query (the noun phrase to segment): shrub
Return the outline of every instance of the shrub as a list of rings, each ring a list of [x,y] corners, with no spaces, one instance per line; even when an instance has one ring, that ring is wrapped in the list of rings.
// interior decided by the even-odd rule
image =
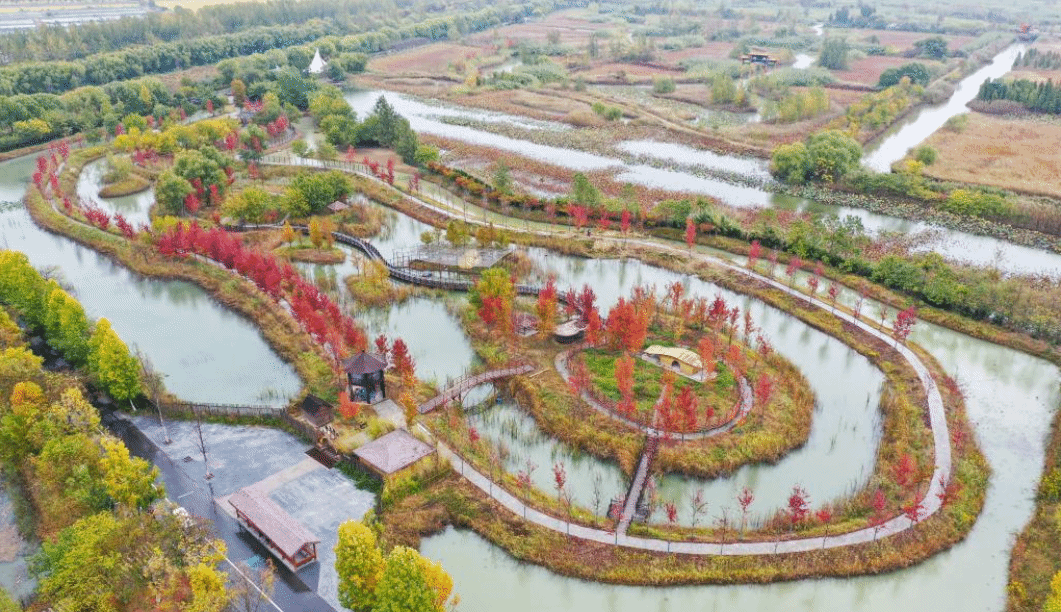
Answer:
[[[963,114],[956,115],[948,119],[944,125],[944,128],[953,132],[960,133],[964,131],[968,125],[969,117],[967,113],[961,113]]]
[[[1055,468],[1044,476],[1039,489],[1039,496],[1041,500],[1048,502],[1057,502],[1061,501],[1061,468]],[[1061,523],[1058,527],[1061,528]]]
[[[923,145],[916,150],[915,155],[915,160],[925,165],[931,165],[936,161],[938,154],[936,150],[932,147],[927,145]]]
[[[955,189],[942,205],[943,209],[954,214],[978,216],[982,217],[999,216],[1005,214],[1008,208],[1005,198],[999,195],[976,190]]]
[[[666,77],[662,78],[658,77],[654,79],[653,88],[655,94],[664,94],[673,93],[676,89],[676,85],[673,79]]]
[[[903,77],[908,77],[912,83],[924,86],[928,84],[930,77],[929,71],[924,64],[913,62],[897,68],[889,68],[881,73],[878,84],[881,88],[887,88],[899,84]]]

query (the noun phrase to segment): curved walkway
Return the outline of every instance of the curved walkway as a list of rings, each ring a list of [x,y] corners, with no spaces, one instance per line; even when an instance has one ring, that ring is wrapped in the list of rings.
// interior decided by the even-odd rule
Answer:
[[[675,433],[650,426],[627,418],[619,414],[598,400],[587,391],[581,392],[581,398],[598,412],[621,423],[645,433],[649,436],[681,441],[704,439],[717,436],[733,429],[750,413],[754,405],[754,399],[751,387],[744,376],[738,379],[740,398],[740,408],[729,421],[713,428],[689,433]],[[567,362],[570,356],[576,349],[569,349],[558,354],[554,360],[554,366],[564,380],[568,381],[571,377]]]
[[[842,534],[788,540],[732,543],[677,542],[655,539],[633,537],[564,521],[529,507],[466,463],[459,455],[440,443],[440,453],[448,455],[456,468],[473,484],[511,511],[543,527],[587,540],[647,550],[703,555],[763,555],[800,552],[868,543],[909,529],[914,523],[904,516],[897,516],[874,528],[866,528]],[[903,345],[895,348],[914,370],[925,390],[934,448],[934,468],[927,492],[921,501],[924,519],[940,511],[943,490],[952,473],[950,438],[943,401],[937,386],[928,369],[912,350]],[[773,279],[715,256],[680,248],[663,241],[641,238],[625,238],[597,235],[597,241],[630,244],[684,257],[693,257],[703,262],[761,282],[829,313],[830,306],[818,298],[809,296]],[[834,316],[887,343],[893,340],[882,331],[846,313],[834,312]],[[532,230],[509,223],[492,223],[497,227],[524,234],[529,233],[542,236],[574,235],[565,228]],[[457,212],[396,189],[398,193],[425,208],[456,219]],[[296,165],[339,168],[388,185],[373,176],[342,167],[311,163],[300,163]],[[470,224],[488,225],[483,219],[467,219]],[[288,165],[282,161],[262,161],[278,165]]]

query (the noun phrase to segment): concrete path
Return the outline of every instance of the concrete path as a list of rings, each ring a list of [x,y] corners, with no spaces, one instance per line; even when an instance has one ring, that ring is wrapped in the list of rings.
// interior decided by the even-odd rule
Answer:
[[[677,542],[633,537],[569,523],[527,507],[520,501],[469,466],[441,443],[439,451],[446,450],[457,468],[474,484],[510,510],[541,526],[588,540],[642,549],[701,555],[758,555],[799,552],[865,543],[904,531],[914,524],[904,516],[895,517],[876,528],[867,528],[836,535],[775,541],[724,543]],[[922,520],[938,512],[941,506],[941,493],[952,475],[950,439],[942,397],[928,369],[915,353],[905,346],[898,346],[897,351],[912,367],[925,389],[931,430],[935,449],[933,475],[926,493],[921,502],[923,509]],[[666,241],[598,232],[595,238],[598,242],[638,246],[667,254],[691,258],[761,282],[829,313],[831,307],[823,301],[807,295],[773,279],[713,255],[676,246]],[[520,228],[517,224],[492,219],[488,221],[475,205],[468,205],[477,218],[468,217],[466,208],[464,213],[395,189],[400,194],[426,209],[454,218],[462,218],[473,225],[488,225],[518,233],[545,236],[575,236],[574,232],[561,226],[529,230],[529,223]],[[834,316],[889,344],[892,339],[888,334],[846,313],[834,312]],[[386,187],[394,188],[370,175],[355,172]],[[301,163],[297,165],[319,165],[312,163]],[[271,161],[277,165],[287,165],[277,161]]]

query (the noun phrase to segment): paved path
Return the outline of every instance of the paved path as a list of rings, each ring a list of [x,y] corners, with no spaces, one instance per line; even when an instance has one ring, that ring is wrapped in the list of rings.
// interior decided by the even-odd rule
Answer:
[[[744,376],[738,379],[740,398],[739,410],[735,412],[734,416],[723,424],[710,429],[693,432],[677,434],[635,421],[620,414],[598,400],[586,390],[581,393],[581,398],[590,406],[600,413],[633,428],[655,437],[668,438],[672,440],[684,441],[702,439],[714,437],[732,430],[750,413],[754,406],[754,399],[751,387]],[[571,377],[567,364],[569,358],[574,351],[580,349],[569,349],[558,354],[554,360],[554,366],[564,380],[568,381]]]
[[[440,447],[469,480],[508,509],[541,526],[588,540],[642,549],[701,555],[758,555],[799,552],[865,543],[904,531],[912,526],[912,521],[904,516],[892,518],[876,528],[868,528],[830,536],[773,541],[732,543],[728,544],[668,541],[633,537],[570,523],[527,507],[520,501],[471,467],[440,443]],[[917,355],[905,346],[898,346],[897,350],[913,369],[924,387],[935,453],[933,475],[922,502],[924,518],[939,512],[943,487],[951,479],[952,465],[950,439],[943,401],[935,381]],[[828,312],[832,309],[823,301],[807,295],[773,279],[713,255],[678,247],[664,240],[624,237],[617,234],[598,233],[594,238],[600,242],[639,246],[667,254],[690,257],[760,282]],[[476,225],[489,225],[519,233],[529,233],[542,236],[576,235],[566,227],[535,224],[542,229],[531,230],[526,222],[522,228],[509,220],[487,219],[475,205],[466,205],[464,213],[401,191],[394,190],[425,208],[454,218],[463,217],[469,223]],[[871,335],[890,343],[890,336],[865,322],[845,313],[837,312],[833,315]],[[383,185],[388,185],[373,176],[353,169],[339,168],[366,177]],[[319,164],[300,160],[299,164],[334,168],[340,165]],[[478,218],[467,217],[468,207]],[[287,165],[280,161],[272,161],[278,165]]]

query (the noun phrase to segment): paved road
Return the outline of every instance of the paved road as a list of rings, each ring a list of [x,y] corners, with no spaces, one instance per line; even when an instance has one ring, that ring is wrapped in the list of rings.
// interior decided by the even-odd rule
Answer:
[[[230,563],[271,558],[269,552],[259,543],[248,535],[240,533],[240,526],[230,515],[218,508],[208,484],[192,477],[175,464],[129,421],[119,418],[107,426],[122,439],[133,455],[146,459],[159,468],[169,498],[183,507],[192,515],[211,520],[218,535],[225,542]],[[334,608],[315,593],[315,587],[319,571],[317,564],[306,568],[296,574],[277,563],[277,576],[272,597],[274,603],[263,605],[260,609],[265,612],[336,612]],[[231,564],[227,569],[231,572],[236,570]]]

